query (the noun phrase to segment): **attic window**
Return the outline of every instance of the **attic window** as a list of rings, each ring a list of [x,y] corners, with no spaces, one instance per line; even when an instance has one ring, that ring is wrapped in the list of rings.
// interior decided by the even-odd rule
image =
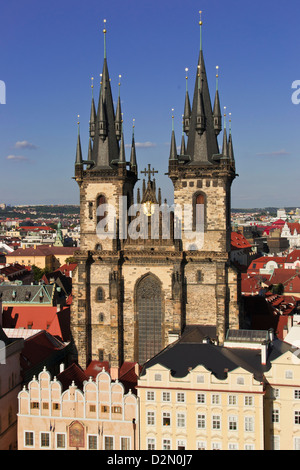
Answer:
[[[28,322],[27,327],[27,329],[32,329],[33,325],[33,322]]]

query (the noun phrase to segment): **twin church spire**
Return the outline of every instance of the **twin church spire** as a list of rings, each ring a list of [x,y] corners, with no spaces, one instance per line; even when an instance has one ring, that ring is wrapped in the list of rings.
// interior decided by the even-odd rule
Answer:
[[[191,106],[188,88],[188,76],[186,68],[186,87],[184,107],[182,118],[182,135],[180,152],[178,156],[174,127],[174,114],[172,114],[172,130],[169,163],[174,169],[174,164],[183,163],[194,166],[213,165],[217,164],[221,161],[228,160],[231,167],[235,172],[234,157],[231,130],[231,119],[228,140],[225,116],[224,117],[222,154],[219,149],[218,136],[222,129],[222,119],[218,86],[218,66],[216,77],[216,89],[213,108],[211,102],[202,46],[202,20],[200,11],[200,48],[193,97]],[[82,159],[82,155],[79,131],[78,136],[75,168],[83,170],[83,165],[87,163],[87,169],[91,171],[97,171],[115,169],[121,166],[137,175],[137,165],[134,132],[134,125],[133,125],[130,162],[126,162],[123,128],[123,118],[120,93],[121,83],[121,76],[119,76],[119,90],[116,109],[114,109],[110,78],[107,64],[106,41],[106,27],[103,31],[104,37],[104,56],[98,105],[96,110],[93,91],[94,87],[92,78],[92,98],[90,115],[88,156],[86,161]],[[187,142],[185,143],[184,133],[187,137]]]

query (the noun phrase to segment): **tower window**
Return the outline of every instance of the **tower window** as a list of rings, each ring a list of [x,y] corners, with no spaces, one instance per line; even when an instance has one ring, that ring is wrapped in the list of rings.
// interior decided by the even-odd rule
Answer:
[[[99,361],[103,361],[104,359],[104,350],[102,349],[98,349],[98,359]]]
[[[99,195],[97,198],[96,211],[97,209],[97,224],[105,217],[105,213],[98,215],[98,211],[101,205],[106,204],[106,199],[104,195]]]
[[[104,322],[104,315],[105,314],[101,313],[99,315],[99,322],[102,323]]]
[[[196,281],[197,283],[201,283],[203,280],[203,274],[201,270],[198,270],[196,274]]]
[[[98,287],[96,293],[96,301],[101,302],[105,301],[104,300],[104,292],[102,288],[100,287]]]
[[[92,219],[93,219],[93,203],[91,202],[89,202],[89,218]]]
[[[193,228],[195,231],[196,227],[196,223],[200,224],[205,224],[205,195],[201,192],[202,193],[198,193],[194,194],[193,199]]]

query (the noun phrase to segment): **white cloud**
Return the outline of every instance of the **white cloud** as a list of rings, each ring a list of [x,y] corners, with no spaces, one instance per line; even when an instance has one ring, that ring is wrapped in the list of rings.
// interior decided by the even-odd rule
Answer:
[[[148,142],[136,142],[135,145],[136,148],[151,148],[156,147],[156,143],[151,142],[147,141]],[[126,144],[126,147],[129,148],[131,147],[131,144]]]
[[[22,149],[37,149],[37,146],[25,140],[23,141],[17,141],[15,145],[15,148]]]
[[[258,153],[255,155],[260,156],[286,156],[290,155],[290,153],[283,149],[282,150],[270,152],[262,153]]]
[[[7,160],[22,161],[28,161],[30,160],[26,157],[20,155],[16,156],[18,155],[13,155],[11,154],[6,157]]]

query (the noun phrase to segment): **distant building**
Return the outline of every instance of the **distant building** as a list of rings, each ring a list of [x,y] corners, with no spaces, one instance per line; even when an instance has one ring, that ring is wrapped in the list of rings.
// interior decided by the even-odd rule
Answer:
[[[48,268],[50,270],[54,270],[58,268],[63,264],[65,264],[67,259],[73,256],[76,249],[75,247],[54,246],[44,245],[39,245],[28,248],[23,247],[16,250],[8,254],[7,255],[7,260],[9,263],[16,262],[23,265],[27,265],[31,266],[34,265],[42,269]]]
[[[281,233],[281,237],[285,238],[287,239],[289,243],[289,247],[293,249],[296,248],[300,248],[300,224],[299,222],[295,223],[290,222],[286,222],[282,229]]]

